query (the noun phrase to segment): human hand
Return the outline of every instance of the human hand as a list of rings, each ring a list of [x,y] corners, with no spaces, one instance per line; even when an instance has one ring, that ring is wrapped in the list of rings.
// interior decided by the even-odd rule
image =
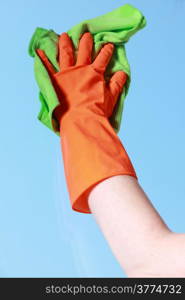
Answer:
[[[58,57],[59,61],[60,71],[56,72],[53,66],[42,49],[37,49],[37,53],[45,66],[49,74],[56,91],[58,97],[61,104],[55,111],[55,114],[59,122],[66,112],[77,110],[81,112],[84,110],[90,110],[98,114],[106,116],[107,118],[111,116],[115,105],[127,79],[127,75],[122,71],[118,71],[113,74],[109,82],[106,82],[104,78],[104,73],[114,51],[114,46],[111,42],[104,45],[93,62],[91,58],[93,46],[93,36],[88,32],[84,33],[80,40],[76,62],[74,52],[73,45],[71,40],[67,33],[63,32],[60,36],[59,41],[59,53]]]

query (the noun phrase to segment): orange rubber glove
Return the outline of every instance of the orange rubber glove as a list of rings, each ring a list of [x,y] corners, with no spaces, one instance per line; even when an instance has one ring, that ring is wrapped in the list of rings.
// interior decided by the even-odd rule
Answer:
[[[85,213],[91,213],[88,203],[88,196],[92,188],[100,182],[112,176],[124,174],[137,177],[131,162],[119,138],[110,123],[109,120],[119,95],[123,88],[126,81],[127,75],[121,71],[115,72],[108,83],[104,78],[104,73],[113,53],[114,45],[110,43],[104,45],[93,62],[91,62],[91,58],[93,45],[93,38],[89,32],[83,35],[80,40],[76,62],[72,42],[67,33],[62,33],[59,39],[59,60],[60,72],[56,72],[43,51],[37,48],[38,54],[47,69],[60,101],[61,105],[56,111],[56,115],[60,122],[60,129],[61,145],[63,156],[66,179],[72,207],[74,210]]]

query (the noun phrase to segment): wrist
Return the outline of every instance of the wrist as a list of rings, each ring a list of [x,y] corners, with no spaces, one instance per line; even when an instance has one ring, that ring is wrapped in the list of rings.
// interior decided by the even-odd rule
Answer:
[[[96,112],[89,107],[78,108],[74,107],[76,108],[71,108],[67,110],[61,115],[59,120],[61,132],[62,134],[63,129],[64,129],[69,126],[72,126],[72,124],[80,122],[81,126],[83,126],[87,128],[90,124],[90,123],[95,122],[101,123],[102,121],[104,122],[108,122],[110,123],[108,118],[105,116],[103,112],[96,113]]]

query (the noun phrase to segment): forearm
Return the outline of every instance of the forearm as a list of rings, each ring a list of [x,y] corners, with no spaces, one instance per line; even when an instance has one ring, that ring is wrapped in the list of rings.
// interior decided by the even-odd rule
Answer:
[[[87,110],[83,114],[79,111],[70,112],[65,118],[61,119],[61,143],[67,182],[71,201],[74,209],[85,212],[91,211],[93,214],[112,250],[124,270],[129,274],[134,270],[151,258],[154,252],[153,249],[158,247],[160,240],[170,232],[170,231],[161,218],[141,188],[135,176],[134,170],[127,154],[119,138],[112,127],[107,118]]]
[[[109,118],[112,114],[128,78],[126,74],[122,71],[115,72],[108,81],[104,79],[105,72],[113,53],[114,47],[112,43],[106,43],[92,62],[93,38],[90,33],[85,33],[81,39],[78,48],[77,60],[76,60],[71,38],[66,33],[62,33],[59,38],[58,57],[60,72],[56,71],[46,56],[43,50],[39,49],[39,55],[48,72],[62,106],[61,111],[57,111],[56,117],[60,120],[61,143],[66,177],[72,208],[84,213],[93,213],[101,229],[119,262],[128,275],[165,275],[184,274],[184,266],[179,254],[185,252],[181,240],[182,236],[173,235],[154,208],[138,184],[133,166],[121,142],[109,122]],[[173,267],[169,268],[169,260]],[[86,112],[90,109],[92,114]],[[179,270],[174,274],[174,269]],[[180,237],[180,243],[176,242]]]
[[[130,176],[121,175],[119,176],[114,176],[105,180],[94,187],[89,196],[89,206],[106,239],[119,262],[127,274],[131,273],[136,268],[138,268],[148,260],[152,258],[153,249],[157,249],[158,244],[162,238],[171,232],[159,215],[141,188],[136,179]]]

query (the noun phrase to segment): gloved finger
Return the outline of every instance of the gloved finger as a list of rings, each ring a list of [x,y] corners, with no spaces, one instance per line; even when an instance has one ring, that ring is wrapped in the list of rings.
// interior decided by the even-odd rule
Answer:
[[[91,62],[91,58],[93,43],[93,38],[90,32],[85,32],[87,33],[84,33],[80,40],[78,50],[77,60],[76,65],[81,65],[90,64]]]
[[[115,102],[116,102],[119,95],[122,91],[127,79],[127,74],[122,71],[118,71],[114,73],[109,82],[109,89],[112,95],[115,100]]]
[[[99,72],[103,73],[105,70],[112,56],[114,49],[114,45],[112,43],[108,43],[103,46],[103,47],[100,51],[98,55],[95,59],[92,65],[94,69],[98,71]]]
[[[69,36],[66,32],[65,32],[61,34],[59,38],[59,62],[60,70],[74,65],[74,56],[73,45],[72,41]]]
[[[49,60],[48,60],[47,56],[46,56],[44,51],[40,49],[36,49],[36,51],[39,56],[41,60],[45,66],[49,74],[49,75],[53,75],[55,72],[56,74],[56,72],[53,66]]]

